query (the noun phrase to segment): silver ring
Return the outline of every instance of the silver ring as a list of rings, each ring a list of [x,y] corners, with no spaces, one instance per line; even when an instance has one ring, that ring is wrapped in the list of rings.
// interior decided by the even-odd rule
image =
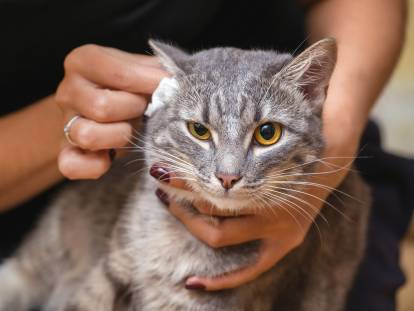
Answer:
[[[71,139],[70,134],[71,128],[77,119],[81,118],[80,117],[79,115],[76,115],[70,119],[64,127],[63,131],[67,141],[68,141],[71,145],[76,146],[78,145]]]

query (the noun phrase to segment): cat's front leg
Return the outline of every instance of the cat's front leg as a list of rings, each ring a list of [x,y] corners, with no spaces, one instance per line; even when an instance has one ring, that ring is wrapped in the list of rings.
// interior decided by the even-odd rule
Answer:
[[[73,297],[68,304],[63,310],[66,311],[113,311],[114,305],[118,290],[118,286],[110,277],[106,269],[106,260],[101,260],[97,266],[92,269],[86,279],[75,292]]]
[[[44,299],[45,293],[43,289],[44,284],[42,284],[42,279],[37,278],[36,272],[25,266],[18,259],[14,258],[8,260],[0,266],[0,311],[24,311],[36,306]]]
[[[101,260],[97,266],[93,268],[83,284],[78,288],[72,300],[64,310],[65,311],[113,311],[119,295],[123,293],[130,283],[131,270],[129,257],[127,253],[119,249],[114,249],[106,258]]]

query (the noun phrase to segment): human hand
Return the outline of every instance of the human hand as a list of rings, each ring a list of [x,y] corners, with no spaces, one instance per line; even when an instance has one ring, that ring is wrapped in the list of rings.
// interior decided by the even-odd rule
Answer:
[[[109,169],[114,153],[107,151],[125,146],[129,142],[133,132],[132,120],[142,115],[146,108],[148,100],[162,78],[168,75],[160,66],[156,57],[143,55],[131,54],[116,49],[92,45],[86,45],[75,49],[64,59],[65,75],[56,92],[55,98],[63,112],[65,125],[75,116],[80,116],[70,127],[70,138],[74,145],[64,143],[58,159],[59,168],[63,175],[71,179],[91,179],[98,178]]]
[[[327,120],[325,130],[326,148],[319,165],[312,177],[306,180],[307,185],[303,191],[281,204],[275,215],[266,211],[247,212],[239,217],[225,217],[213,222],[203,215],[224,216],[235,216],[223,213],[207,202],[194,202],[194,206],[201,214],[195,215],[187,212],[178,204],[169,198],[167,194],[161,190],[157,190],[158,198],[168,206],[171,213],[181,221],[192,234],[211,247],[216,248],[257,240],[262,240],[257,261],[254,265],[214,278],[208,278],[197,276],[193,276],[186,280],[186,288],[191,289],[200,289],[211,291],[237,287],[255,279],[273,266],[280,260],[303,242],[310,227],[332,189],[336,188],[345,176],[351,164],[358,145],[359,135],[347,132],[344,123],[341,131],[337,131],[338,119]],[[168,171],[168,167],[152,166],[151,175],[170,186],[189,190],[181,179]]]

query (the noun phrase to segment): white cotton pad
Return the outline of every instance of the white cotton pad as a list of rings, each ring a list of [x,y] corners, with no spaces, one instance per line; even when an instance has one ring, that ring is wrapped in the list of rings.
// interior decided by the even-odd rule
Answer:
[[[168,100],[173,96],[178,88],[178,82],[173,78],[163,78],[154,92],[152,96],[151,103],[149,103],[146,110],[144,114],[145,116],[150,117],[159,109],[163,107]]]

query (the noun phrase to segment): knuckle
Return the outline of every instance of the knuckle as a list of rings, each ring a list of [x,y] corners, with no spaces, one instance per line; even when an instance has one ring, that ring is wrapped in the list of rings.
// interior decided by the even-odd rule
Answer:
[[[87,55],[95,54],[98,49],[98,46],[93,44],[87,44],[76,48],[71,51],[65,58],[64,63],[64,67],[65,71],[70,71],[74,69],[78,68],[83,65],[84,60]]]
[[[68,91],[67,85],[67,81],[64,79],[59,85],[55,93],[55,99],[57,103],[61,106],[62,106],[66,105],[69,101],[70,99],[70,95]]]
[[[110,121],[109,119],[111,115],[110,108],[110,104],[108,100],[108,97],[104,94],[99,94],[94,97],[91,103],[92,108],[93,112],[92,112],[94,117],[96,121],[104,122],[106,121]]]
[[[304,242],[305,236],[304,234],[296,234],[292,236],[292,244],[294,248],[298,247],[299,246]]]
[[[207,205],[201,204],[194,204],[194,206],[198,211],[200,213],[204,215],[210,215],[211,213],[211,208],[206,206]]]
[[[95,131],[92,125],[88,124],[85,124],[81,126],[80,125],[75,135],[76,142],[82,148],[91,150],[95,149],[96,142],[96,138]]]
[[[98,179],[109,169],[110,165],[108,161],[105,161],[105,159],[101,159],[96,165],[96,167],[94,171],[91,174],[90,178],[93,179]]]
[[[220,230],[216,229],[215,229],[208,235],[206,243],[211,247],[214,248],[218,248],[222,246],[223,244],[223,235]]]
[[[127,143],[131,138],[133,134],[133,128],[130,124],[126,123],[125,123],[124,127],[123,125],[120,131],[120,137],[121,137],[123,142]]]
[[[65,57],[64,62],[64,66],[65,72],[71,71],[73,68],[77,68],[82,59],[83,52],[82,47],[78,47],[73,50]]]
[[[131,74],[129,69],[122,66],[118,66],[120,67],[112,73],[112,78],[115,82],[115,83],[119,88],[123,90],[127,90],[131,88],[132,84],[131,81],[132,79]]]
[[[90,44],[85,44],[79,47],[83,52],[93,54],[97,53],[101,48],[101,47],[95,44],[89,43]]]
[[[59,171],[63,174],[62,175],[71,180],[76,179],[77,174],[76,169],[76,167],[72,164],[70,160],[63,156],[62,155],[59,159],[58,164]]]

